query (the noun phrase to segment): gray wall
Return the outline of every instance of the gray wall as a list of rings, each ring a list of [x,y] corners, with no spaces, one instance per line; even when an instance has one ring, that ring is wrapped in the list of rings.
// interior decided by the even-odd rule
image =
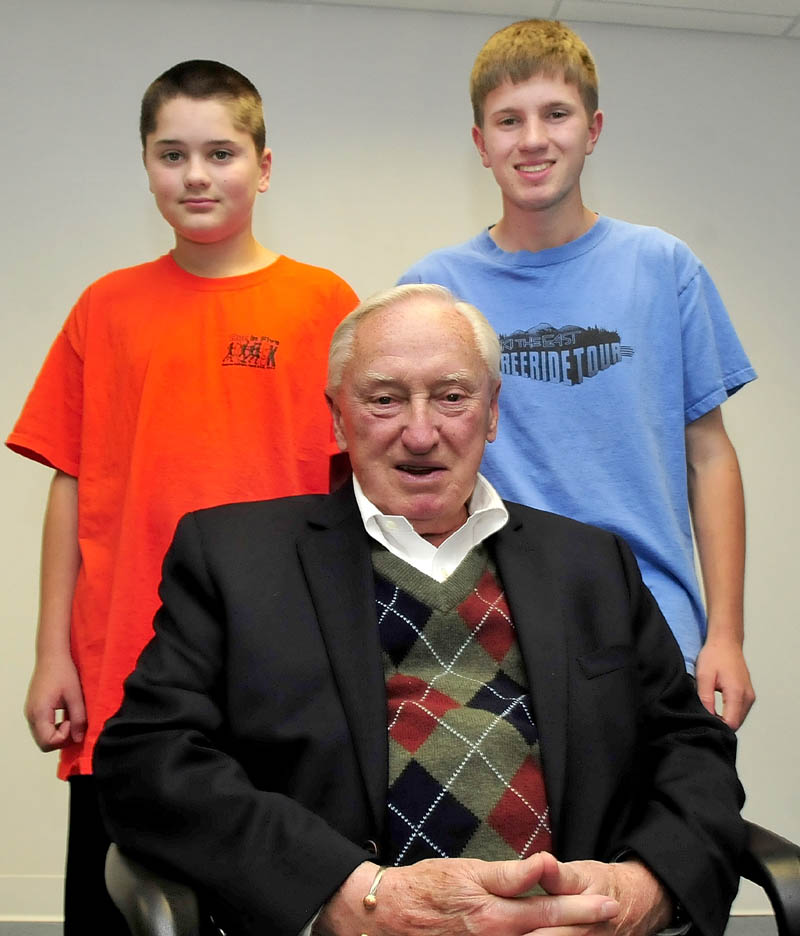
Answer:
[[[363,295],[392,283],[400,271],[430,248],[465,239],[499,216],[497,191],[472,150],[466,84],[473,56],[485,38],[508,18],[228,0],[4,0],[1,42],[3,152],[0,300],[4,377],[0,386],[0,428],[10,429],[49,344],[82,287],[107,270],[151,258],[171,247],[170,232],[151,206],[135,131],[139,98],[149,79],[180,59],[205,56],[229,62],[251,76],[263,93],[274,160],[272,188],[260,203],[256,231],[267,246],[336,269]],[[800,840],[796,665],[800,643],[790,601],[797,565],[791,544],[798,518],[795,377],[800,331],[794,278],[800,258],[795,224],[800,211],[795,165],[800,146],[798,43],[786,40],[577,24],[599,61],[606,128],[584,176],[587,204],[603,213],[662,226],[686,240],[707,262],[761,378],[725,406],[726,420],[741,457],[748,501],[747,652],[760,700],[740,735],[740,770],[749,794],[746,815]],[[0,792],[0,919],[59,915],[66,786],[54,780],[55,759],[36,752],[19,713],[32,660],[41,515],[49,472],[6,451],[0,458],[3,535],[0,544],[4,625],[0,633],[0,676],[5,716],[0,731],[4,762]],[[739,910],[762,908],[759,895],[743,890]]]

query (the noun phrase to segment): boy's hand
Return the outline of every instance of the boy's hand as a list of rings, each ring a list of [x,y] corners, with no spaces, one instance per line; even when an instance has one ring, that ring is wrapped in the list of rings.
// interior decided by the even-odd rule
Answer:
[[[737,643],[712,641],[706,641],[697,658],[695,674],[698,694],[705,708],[712,714],[717,714],[715,692],[719,690],[722,694],[722,708],[721,717],[729,727],[736,731],[744,721],[755,700],[755,694],[742,649]]]
[[[31,733],[38,747],[44,752],[62,748],[69,743],[81,741],[85,733],[87,721],[81,685],[76,668],[71,658],[67,656],[37,662],[31,678],[24,709]],[[63,718],[57,720],[57,710],[63,710]]]

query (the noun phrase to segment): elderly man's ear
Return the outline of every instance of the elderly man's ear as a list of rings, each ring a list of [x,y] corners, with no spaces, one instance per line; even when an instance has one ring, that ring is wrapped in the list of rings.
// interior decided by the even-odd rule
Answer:
[[[326,393],[326,399],[333,421],[334,435],[337,443],[342,452],[347,451],[347,445],[342,426],[342,422],[341,411],[332,396]]]
[[[486,437],[486,441],[490,443],[495,441],[497,435],[499,415],[498,404],[499,394],[501,386],[501,380],[498,379],[497,383],[492,393],[490,404],[490,416],[489,425]]]

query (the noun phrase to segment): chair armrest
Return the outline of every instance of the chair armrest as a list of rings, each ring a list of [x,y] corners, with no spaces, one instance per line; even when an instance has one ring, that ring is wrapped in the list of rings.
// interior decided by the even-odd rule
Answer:
[[[133,936],[200,936],[200,916],[196,894],[189,886],[169,879],[152,871],[120,851],[113,843],[107,853],[105,867],[106,887],[113,901],[124,917]]]
[[[763,888],[766,892],[774,911],[779,936],[800,936],[800,848],[782,837],[747,820],[747,845],[740,869],[742,875]]]

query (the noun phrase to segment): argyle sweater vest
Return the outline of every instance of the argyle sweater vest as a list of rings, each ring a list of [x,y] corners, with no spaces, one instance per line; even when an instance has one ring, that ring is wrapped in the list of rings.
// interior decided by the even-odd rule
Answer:
[[[388,864],[403,865],[434,857],[474,857],[489,860],[521,858],[552,846],[538,739],[525,672],[504,592],[485,548],[474,548],[450,577],[441,584],[375,544],[373,548],[377,612],[388,704],[389,780],[387,800]]]

